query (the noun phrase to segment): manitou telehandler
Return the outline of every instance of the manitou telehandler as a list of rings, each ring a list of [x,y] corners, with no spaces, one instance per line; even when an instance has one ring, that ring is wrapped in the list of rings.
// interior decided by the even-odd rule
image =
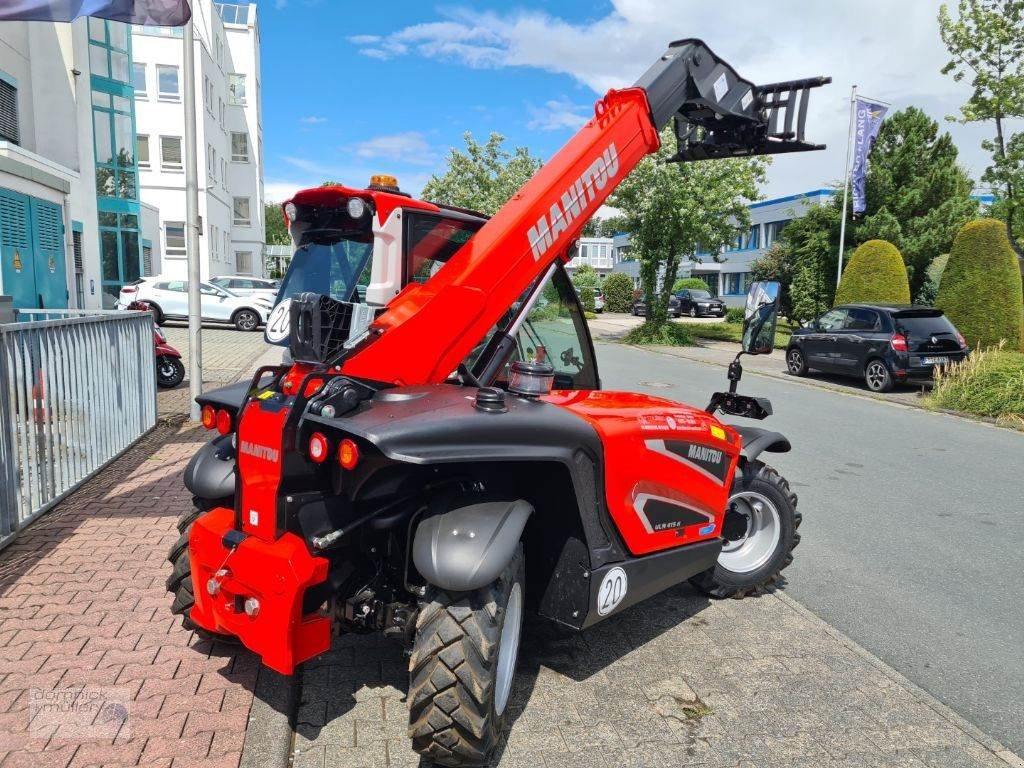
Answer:
[[[409,731],[415,750],[444,766],[484,764],[502,736],[525,610],[581,631],[686,578],[710,596],[737,597],[762,591],[791,561],[801,519],[787,482],[759,459],[761,452],[790,450],[782,434],[718,422],[715,412],[762,419],[771,412],[768,401],[736,394],[741,358],[729,368],[730,391],[715,394],[705,410],[642,394],[602,391],[588,327],[564,266],[585,223],[637,162],[659,148],[659,130],[674,118],[678,163],[819,149],[803,139],[808,96],[827,77],[755,87],[698,40],[675,41],[634,87],[610,91],[596,103],[593,118],[494,217],[410,198],[384,177],[362,190],[333,186],[300,192],[283,207],[296,250],[266,331],[268,340],[289,345],[288,364],[259,370],[250,382],[208,393],[200,399],[205,427],[219,432],[189,463],[185,479],[197,505],[180,520],[181,538],[171,550],[173,611],[201,636],[238,640],[281,674],[328,650],[334,632],[381,632],[405,641],[410,656]],[[778,284],[758,283],[748,298],[743,349],[748,354],[770,352],[774,335]]]

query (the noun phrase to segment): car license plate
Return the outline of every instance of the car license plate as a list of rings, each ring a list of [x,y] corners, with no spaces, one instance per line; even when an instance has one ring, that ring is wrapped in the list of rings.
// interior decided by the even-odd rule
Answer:
[[[920,358],[923,365],[944,365],[949,362],[949,358],[945,356],[929,356]]]

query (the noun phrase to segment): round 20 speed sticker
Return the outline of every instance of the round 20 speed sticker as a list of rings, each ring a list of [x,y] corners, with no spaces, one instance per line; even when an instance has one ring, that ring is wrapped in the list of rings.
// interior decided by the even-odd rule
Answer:
[[[276,306],[271,313],[268,319],[265,330],[265,336],[267,341],[273,343],[278,343],[284,340],[289,336],[290,324],[290,299],[285,299]]]
[[[600,583],[597,600],[598,615],[605,616],[612,612],[624,599],[628,590],[628,580],[626,572],[620,567],[614,567],[605,574]]]

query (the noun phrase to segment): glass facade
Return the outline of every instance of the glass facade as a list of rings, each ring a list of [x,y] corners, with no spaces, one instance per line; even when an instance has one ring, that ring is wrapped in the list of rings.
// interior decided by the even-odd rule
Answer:
[[[133,67],[131,61],[131,37],[128,25],[89,17],[90,56],[97,199],[99,214],[101,277],[103,306],[110,309],[116,304],[121,286],[137,279],[141,275],[142,259],[140,232],[140,212],[134,106]]]

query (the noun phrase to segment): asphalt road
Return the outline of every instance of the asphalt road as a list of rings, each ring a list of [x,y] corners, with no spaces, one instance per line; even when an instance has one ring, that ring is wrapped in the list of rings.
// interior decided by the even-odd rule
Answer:
[[[794,486],[804,518],[803,539],[787,575],[786,592],[1016,753],[1024,753],[1024,520],[1024,435],[970,421],[750,373],[740,383],[740,392],[770,397],[776,414],[763,424],[788,436],[795,449],[789,454],[771,454],[770,461]],[[712,391],[726,388],[726,369],[615,344],[596,345],[603,388],[643,391],[703,407]]]

